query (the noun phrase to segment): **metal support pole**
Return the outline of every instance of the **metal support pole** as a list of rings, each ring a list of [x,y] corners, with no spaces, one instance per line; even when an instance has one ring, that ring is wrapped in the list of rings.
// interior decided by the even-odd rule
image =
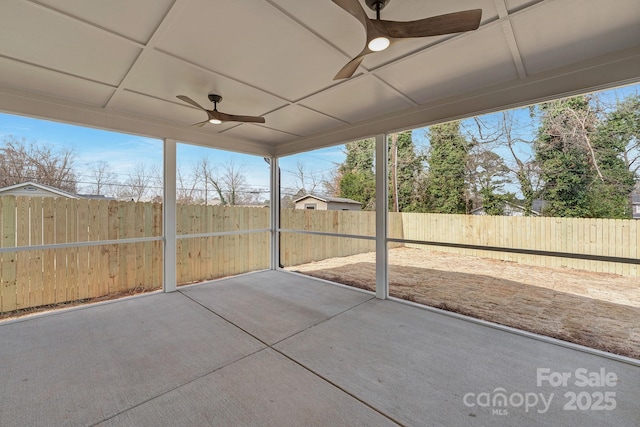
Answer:
[[[163,162],[164,175],[163,194],[163,234],[164,238],[163,275],[163,292],[173,292],[177,290],[177,276],[176,269],[177,261],[176,252],[177,248],[176,205],[176,147],[177,145],[175,140],[165,139],[163,145],[164,149]]]
[[[380,299],[388,299],[388,256],[387,241],[388,207],[388,145],[386,135],[382,134],[375,137],[376,155],[376,261],[376,297]]]
[[[270,245],[270,270],[276,270],[279,268],[280,256],[280,234],[279,230],[280,218],[280,172],[278,159],[274,157],[269,159],[270,169],[270,230],[271,228]]]

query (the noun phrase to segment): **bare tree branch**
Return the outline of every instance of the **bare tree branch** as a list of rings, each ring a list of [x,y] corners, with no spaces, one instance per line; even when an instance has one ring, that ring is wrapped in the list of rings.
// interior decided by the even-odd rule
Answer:
[[[0,186],[7,186],[32,181],[73,193],[77,192],[77,177],[74,169],[75,153],[70,149],[55,151],[51,146],[35,142],[27,143],[24,138],[20,140],[10,135],[4,138],[0,147],[0,182]]]

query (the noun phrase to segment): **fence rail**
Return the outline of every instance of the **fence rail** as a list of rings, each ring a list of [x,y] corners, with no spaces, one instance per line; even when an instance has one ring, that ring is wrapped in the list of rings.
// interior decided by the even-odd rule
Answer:
[[[159,289],[162,282],[163,261],[162,242],[162,205],[157,203],[5,196],[0,198],[0,313],[21,309],[141,290]],[[637,259],[640,254],[640,221],[599,219],[504,217],[403,213],[390,213],[389,237],[400,239],[620,257]],[[179,285],[262,269],[269,268],[269,231],[269,209],[194,205],[178,205],[177,210],[177,277]],[[375,240],[284,232],[281,237],[281,262],[286,266],[374,251]],[[371,212],[290,210],[281,212],[281,228],[285,229],[375,237],[375,214]],[[633,276],[639,275],[639,265],[460,248],[432,246],[435,250],[487,257],[536,265],[561,266]],[[211,233],[226,233],[246,230],[243,234],[205,235]],[[407,246],[426,247],[407,242]],[[391,243],[392,248],[403,243]],[[44,245],[64,245],[49,248]]]

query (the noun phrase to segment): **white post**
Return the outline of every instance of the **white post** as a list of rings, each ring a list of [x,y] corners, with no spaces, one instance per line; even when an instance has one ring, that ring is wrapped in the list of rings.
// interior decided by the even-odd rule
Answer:
[[[177,247],[176,206],[176,140],[165,139],[163,144],[164,148],[163,163],[164,174],[163,205],[163,234],[164,238],[163,289],[164,292],[173,292],[177,290],[177,281],[176,266],[177,262],[176,251]]]
[[[387,241],[388,207],[388,146],[387,139],[385,134],[375,136],[376,156],[376,261],[376,297],[380,299],[388,299],[388,256]]]
[[[270,227],[271,231],[270,242],[270,270],[276,270],[279,268],[280,244],[280,233],[278,229],[279,225],[280,211],[280,172],[278,159],[275,157],[269,158],[270,170]]]

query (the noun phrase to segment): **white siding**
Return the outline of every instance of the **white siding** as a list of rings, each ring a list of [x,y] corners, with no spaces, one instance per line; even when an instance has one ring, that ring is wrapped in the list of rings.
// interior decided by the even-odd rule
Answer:
[[[60,195],[41,189],[34,187],[27,186],[27,187],[18,188],[1,192],[0,196],[20,196],[43,197],[60,197]]]

